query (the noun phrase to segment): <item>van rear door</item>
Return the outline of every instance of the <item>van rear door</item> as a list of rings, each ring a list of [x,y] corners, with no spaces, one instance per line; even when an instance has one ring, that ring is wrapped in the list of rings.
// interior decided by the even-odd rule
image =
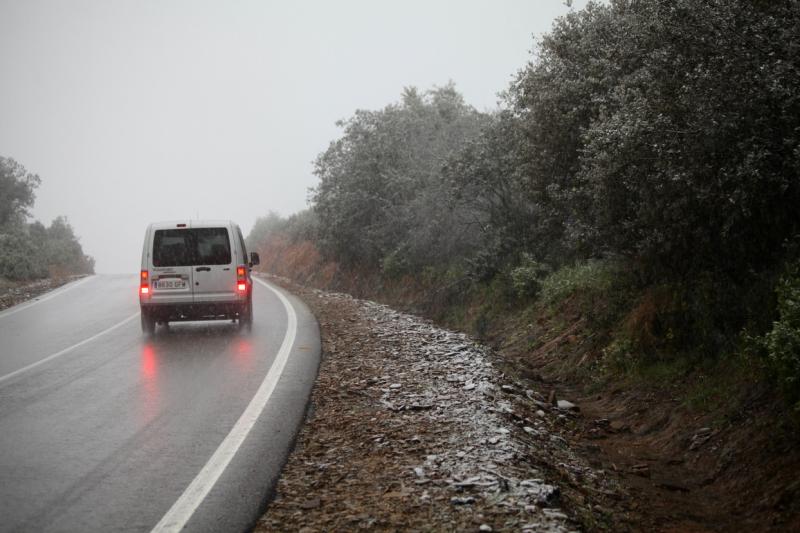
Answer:
[[[192,266],[194,262],[194,241],[189,229],[155,229],[153,236],[151,262],[152,267],[151,278],[151,291],[150,302],[155,303],[186,304],[193,302],[193,285]]]
[[[195,250],[197,255],[192,273],[194,282],[194,302],[199,303],[207,303],[236,301],[236,272],[230,232],[228,227],[201,227],[192,229],[196,246]]]

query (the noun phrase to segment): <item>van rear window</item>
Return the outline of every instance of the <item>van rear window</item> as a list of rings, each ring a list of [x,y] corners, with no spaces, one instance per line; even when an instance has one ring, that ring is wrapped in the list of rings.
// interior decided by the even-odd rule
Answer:
[[[197,264],[204,265],[223,265],[231,263],[231,253],[228,232],[226,228],[199,228],[190,230],[194,234],[195,238],[197,258]]]
[[[228,232],[226,228],[196,228],[192,229],[180,229],[156,230],[153,243],[153,265],[157,267],[207,265],[226,265],[231,263],[231,253]]]
[[[194,264],[194,257],[191,230],[156,230],[154,237],[153,250],[153,265],[157,267],[172,266],[190,266]]]

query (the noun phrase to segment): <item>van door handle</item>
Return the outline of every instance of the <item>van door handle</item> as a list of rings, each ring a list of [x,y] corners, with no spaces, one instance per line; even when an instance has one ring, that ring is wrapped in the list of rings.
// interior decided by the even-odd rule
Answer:
[[[212,269],[209,267],[197,267],[196,270],[197,272],[204,271],[209,271]]]

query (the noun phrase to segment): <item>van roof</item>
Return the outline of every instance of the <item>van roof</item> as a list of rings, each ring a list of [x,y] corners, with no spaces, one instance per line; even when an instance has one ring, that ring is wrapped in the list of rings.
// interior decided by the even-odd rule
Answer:
[[[192,228],[221,227],[238,226],[230,220],[174,220],[172,221],[164,221],[151,223],[149,227],[155,230],[162,229],[174,229],[179,227]]]

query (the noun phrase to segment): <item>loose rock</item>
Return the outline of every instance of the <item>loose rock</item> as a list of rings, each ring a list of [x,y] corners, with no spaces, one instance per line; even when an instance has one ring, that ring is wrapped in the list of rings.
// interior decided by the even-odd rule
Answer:
[[[573,403],[569,401],[565,400],[558,400],[557,402],[557,406],[560,410],[571,411],[578,411],[578,407]]]
[[[572,528],[564,513],[543,514],[541,508],[558,511],[560,489],[541,477],[528,458],[555,463],[576,461],[566,442],[546,429],[547,420],[540,393],[507,384],[503,375],[494,367],[491,351],[463,334],[441,329],[430,322],[372,302],[356,300],[346,295],[314,291],[310,302],[323,325],[324,357],[312,398],[313,414],[302,430],[277,487],[278,494],[261,523],[270,525],[270,530],[298,530],[306,526],[322,531],[374,528],[388,530],[475,529],[478,514],[492,519],[480,523],[484,532],[505,523],[504,529],[518,529],[525,524],[536,524],[537,531],[562,533]],[[581,466],[568,466],[567,471],[581,472],[582,482],[594,480],[595,473]],[[534,422],[524,414],[538,411]]]

